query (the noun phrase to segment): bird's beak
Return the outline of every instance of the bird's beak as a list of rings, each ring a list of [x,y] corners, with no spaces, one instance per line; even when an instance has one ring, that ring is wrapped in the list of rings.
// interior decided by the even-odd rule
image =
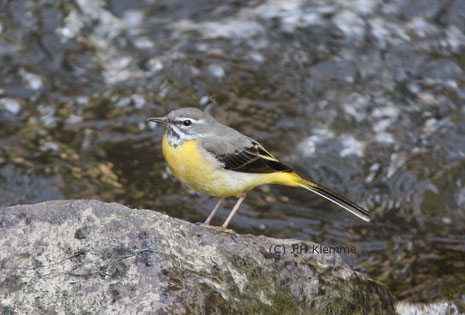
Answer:
[[[167,117],[151,117],[145,120],[148,122],[154,122],[164,124],[166,124],[168,121]]]

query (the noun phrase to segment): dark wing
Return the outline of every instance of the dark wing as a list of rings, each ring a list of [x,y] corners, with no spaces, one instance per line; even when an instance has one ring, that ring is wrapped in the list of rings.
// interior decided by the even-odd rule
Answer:
[[[294,170],[282,163],[262,147],[259,143],[252,141],[251,145],[243,148],[234,150],[233,152],[221,153],[206,149],[215,156],[220,162],[224,163],[224,168],[227,169],[239,172],[252,173],[271,173],[279,171],[282,172],[291,172]]]

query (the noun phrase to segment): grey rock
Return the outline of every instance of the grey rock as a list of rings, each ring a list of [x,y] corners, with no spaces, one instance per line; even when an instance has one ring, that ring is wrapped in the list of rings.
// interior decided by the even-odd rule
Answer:
[[[440,302],[428,304],[398,302],[395,307],[396,311],[399,315],[457,315],[461,314],[457,306],[449,302]]]
[[[381,314],[394,312],[393,298],[388,288],[352,270],[337,253],[322,254],[314,253],[289,254],[292,244],[304,244],[299,241],[276,239],[259,236],[218,233],[154,211],[131,209],[116,203],[105,203],[93,200],[66,200],[27,205],[20,205],[0,209],[0,310],[7,314],[100,314],[104,313],[125,314],[167,313],[172,314],[245,314],[372,313]],[[284,246],[289,251],[281,256],[270,253],[270,248],[277,245]]]

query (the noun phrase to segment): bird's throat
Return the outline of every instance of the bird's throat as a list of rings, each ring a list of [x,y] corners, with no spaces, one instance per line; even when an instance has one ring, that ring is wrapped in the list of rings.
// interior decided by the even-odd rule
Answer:
[[[170,146],[174,147],[175,148],[182,144],[186,141],[178,132],[171,128],[168,128],[165,134],[166,140]]]

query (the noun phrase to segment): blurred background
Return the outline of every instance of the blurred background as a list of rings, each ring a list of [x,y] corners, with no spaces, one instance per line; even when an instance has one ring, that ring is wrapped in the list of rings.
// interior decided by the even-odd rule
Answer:
[[[251,192],[230,226],[238,232],[281,238],[293,238],[330,245],[357,246],[357,254],[344,257],[355,269],[387,284],[400,301],[428,302],[446,299],[465,309],[465,2],[460,0],[351,0],[227,1],[133,0],[35,0],[0,0],[0,206],[38,202],[54,199],[91,198],[159,211],[193,222],[204,221],[217,200],[185,189],[168,171],[161,153],[162,129],[144,121],[147,117],[164,115],[179,107],[194,106],[206,109],[219,120],[260,141],[271,152],[302,175],[327,186],[371,210],[374,223],[367,224],[321,198],[302,189],[266,185]],[[221,224],[236,201],[231,197],[217,213],[213,224]]]

